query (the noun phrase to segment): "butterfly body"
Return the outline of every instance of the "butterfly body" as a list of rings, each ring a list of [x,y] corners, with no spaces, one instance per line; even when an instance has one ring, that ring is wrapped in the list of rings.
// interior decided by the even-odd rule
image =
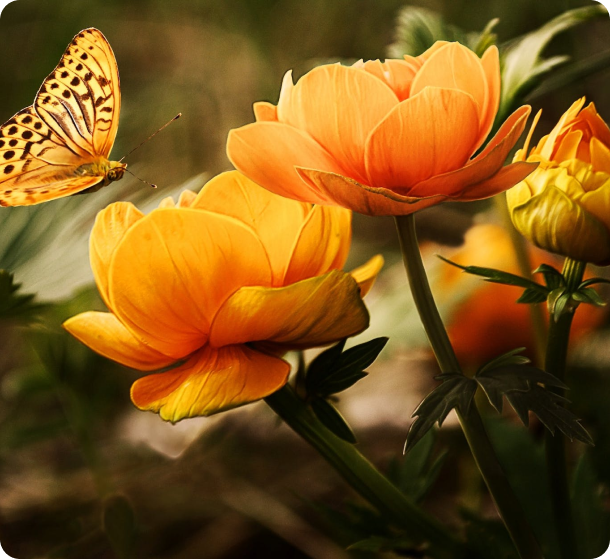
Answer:
[[[123,176],[127,164],[108,160],[116,135],[120,110],[120,83],[115,57],[107,40],[99,30],[91,28],[78,33],[69,45],[56,68],[44,81],[37,94],[33,105],[20,111],[0,127],[0,206],[30,205],[78,193],[95,186],[105,186]]]

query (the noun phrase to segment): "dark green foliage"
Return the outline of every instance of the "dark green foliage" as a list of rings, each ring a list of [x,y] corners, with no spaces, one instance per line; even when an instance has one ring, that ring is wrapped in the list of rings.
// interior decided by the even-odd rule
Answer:
[[[319,397],[315,397],[311,400],[310,404],[317,418],[331,431],[338,437],[353,444],[358,441],[346,421],[337,409],[329,402],[323,398]]]
[[[0,321],[12,319],[24,322],[30,322],[44,309],[44,305],[34,303],[35,294],[24,294],[19,292],[21,284],[14,283],[14,275],[5,270],[0,270]]]

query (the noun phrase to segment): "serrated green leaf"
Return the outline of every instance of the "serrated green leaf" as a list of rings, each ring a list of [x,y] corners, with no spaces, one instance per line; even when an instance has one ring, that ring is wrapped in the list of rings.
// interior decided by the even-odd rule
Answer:
[[[566,399],[538,385],[533,385],[526,391],[515,390],[504,393],[510,404],[525,425],[529,424],[528,410],[533,412],[547,429],[553,434],[558,430],[571,440],[575,439],[593,446],[593,440],[576,416],[564,406]]]
[[[531,386],[539,383],[558,388],[565,389],[568,387],[553,375],[539,368],[529,365],[512,363],[493,368],[488,368],[477,373],[475,379],[481,387],[487,396],[492,406],[500,413],[503,411],[503,396],[512,391],[521,391],[525,392],[529,390]]]
[[[463,266],[448,259],[440,255],[436,255],[442,260],[449,264],[459,268],[467,273],[483,277],[488,282],[522,287],[526,289],[532,289],[544,294],[548,294],[548,289],[544,286],[526,278],[496,269],[476,266]]]
[[[136,520],[134,511],[128,499],[121,495],[115,495],[105,500],[103,511],[103,527],[114,551],[120,559],[132,559],[134,550],[136,533]]]
[[[477,388],[476,381],[458,373],[446,373],[436,378],[443,382],[436,388],[422,401],[414,412],[412,417],[416,417],[409,430],[405,446],[404,453],[408,453],[437,422],[440,427],[452,409],[459,408],[462,413],[467,414]]]
[[[310,364],[307,371],[305,382],[308,392],[314,393],[315,388],[327,374],[335,369],[346,342],[346,340],[343,340],[338,343],[325,350],[317,356]]]
[[[312,409],[318,419],[332,432],[338,437],[350,443],[355,444],[357,440],[354,434],[344,418],[334,406],[326,400],[320,397],[312,398],[311,405]]]
[[[502,57],[502,90],[500,108],[497,117],[497,122],[502,122],[514,108],[522,103],[523,98],[539,84],[541,76],[560,64],[566,61],[567,57],[556,57],[549,59],[541,59],[541,53],[550,41],[558,34],[572,27],[595,17],[607,16],[607,10],[602,5],[596,5],[570,10],[565,12],[550,21],[537,30],[512,41],[501,49]]]
[[[545,282],[547,287],[551,290],[555,289],[561,286],[565,286],[565,279],[563,275],[560,271],[553,267],[547,264],[542,264],[532,273],[539,273],[543,275]]]
[[[535,304],[544,302],[547,298],[547,294],[539,291],[538,289],[527,288],[522,294],[516,301],[517,303],[522,304]]]
[[[526,364],[530,362],[529,358],[520,354],[527,349],[524,347],[520,347],[509,351],[493,359],[484,365],[478,370],[477,375],[480,375],[491,369],[497,368],[502,366]]]
[[[601,307],[606,306],[606,302],[602,299],[595,289],[589,287],[585,287],[580,289],[572,294],[572,298],[576,301],[587,304],[591,304],[595,306]]]

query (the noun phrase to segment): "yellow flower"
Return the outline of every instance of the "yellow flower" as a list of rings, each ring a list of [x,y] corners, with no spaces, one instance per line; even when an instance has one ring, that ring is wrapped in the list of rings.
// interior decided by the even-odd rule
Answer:
[[[90,258],[97,286],[110,312],[86,312],[69,319],[63,326],[74,336],[100,354],[132,368],[148,371],[174,366],[171,370],[139,378],[132,387],[131,398],[139,409],[157,411],[163,419],[174,422],[187,417],[210,414],[260,399],[281,388],[287,381],[290,365],[279,356],[291,349],[321,346],[360,332],[368,326],[368,313],[360,297],[370,288],[384,261],[379,255],[350,274],[341,271],[349,249],[351,234],[351,212],[340,208],[314,206],[273,195],[234,170],[214,178],[197,194],[184,192],[176,206],[170,197],[146,217],[128,202],[113,203],[98,214],[90,239]]]
[[[535,166],[521,162],[503,167],[506,158],[524,129],[531,107],[522,106],[505,121],[496,134],[475,157],[491,130],[500,99],[500,64],[497,47],[491,46],[481,58],[463,45],[439,41],[419,57],[405,56],[403,60],[361,61],[350,67],[334,64],[322,65],[312,70],[294,84],[289,71],[284,78],[277,106],[264,102],[254,103],[256,122],[231,131],[227,141],[227,155],[236,168],[265,188],[286,197],[321,204],[342,206],[367,215],[405,215],[444,201],[469,201],[490,197],[516,184],[531,172]]]
[[[610,263],[610,129],[597,112],[593,103],[581,111],[586,99],[581,98],[572,105],[549,134],[543,138],[527,157],[527,161],[540,163],[538,169],[506,193],[513,223],[521,233],[539,247],[577,260],[606,265]],[[516,154],[515,160],[523,160],[526,156],[530,138],[538,120],[538,114],[524,148]]]

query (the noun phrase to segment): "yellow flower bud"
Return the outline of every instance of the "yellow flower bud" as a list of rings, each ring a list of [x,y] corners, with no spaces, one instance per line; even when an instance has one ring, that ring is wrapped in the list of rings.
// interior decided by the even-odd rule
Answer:
[[[515,160],[539,163],[539,167],[525,179],[507,192],[507,200],[513,224],[527,238],[539,247],[577,260],[604,265],[610,264],[610,129],[597,112],[593,103],[582,109],[585,99],[581,98],[572,105],[549,134],[541,139],[537,146],[527,155],[530,139],[539,117],[537,115],[524,148],[516,154]]]

